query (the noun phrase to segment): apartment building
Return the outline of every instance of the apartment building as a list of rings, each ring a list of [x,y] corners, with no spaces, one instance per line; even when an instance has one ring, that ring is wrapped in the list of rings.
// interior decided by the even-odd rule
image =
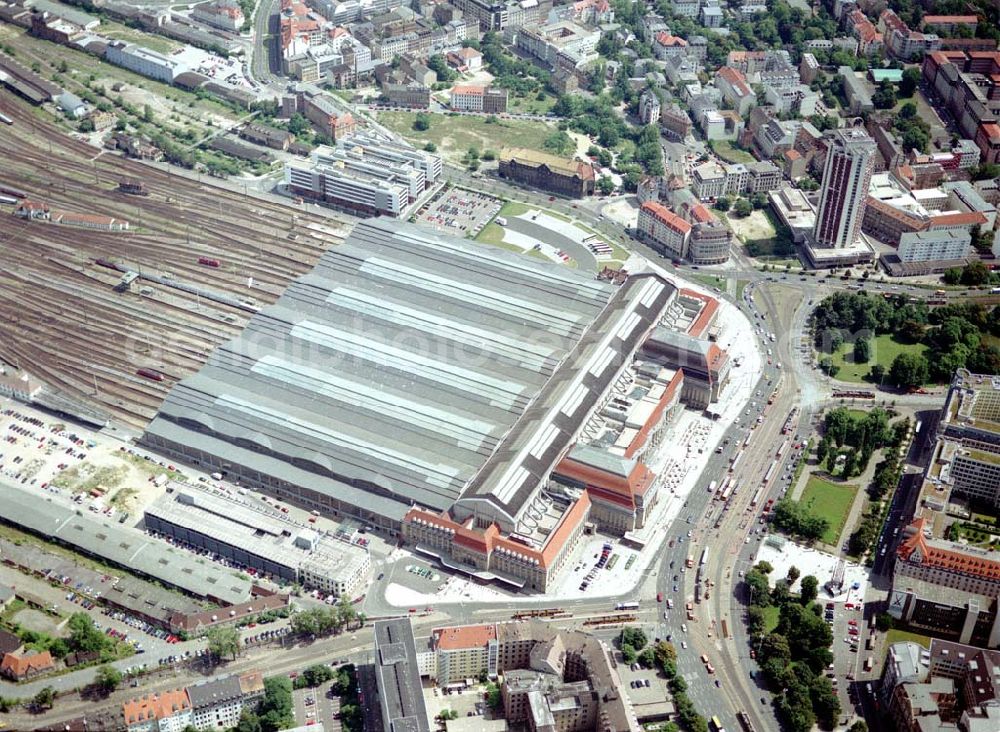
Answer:
[[[740,116],[746,116],[756,103],[756,96],[743,73],[729,66],[723,66],[718,71],[715,80],[716,87],[720,90],[723,100],[729,104]]]
[[[871,56],[883,50],[884,46],[884,36],[860,9],[856,8],[849,13],[845,22],[848,31],[857,41],[859,53],[864,56]]]
[[[692,190],[699,199],[703,201],[713,199],[724,195],[726,184],[726,174],[722,166],[713,161],[709,161],[693,169],[693,181]]]
[[[675,56],[685,56],[688,47],[688,43],[685,39],[675,36],[664,30],[659,32],[654,36],[653,47],[653,51],[656,58],[662,60]]]
[[[457,85],[451,89],[451,108],[458,111],[492,114],[500,114],[507,112],[508,96],[508,90],[498,87],[475,85]]]
[[[186,689],[173,690],[150,694],[125,702],[122,708],[124,725],[129,732],[181,732],[193,722],[191,703]]]
[[[961,135],[973,141],[980,151],[980,160],[985,163],[1000,162],[1000,129],[995,112],[990,108],[991,101],[1000,93],[1000,52],[996,51],[983,52],[942,51],[928,54],[924,59],[922,70],[923,77],[940,104],[954,117]]]
[[[690,224],[682,218],[672,212],[660,203],[649,201],[640,206],[636,231],[640,240],[649,244],[660,253],[672,259],[684,259],[687,255],[687,240],[692,228]]]
[[[882,31],[886,48],[892,56],[904,60],[910,60],[916,56],[928,54],[941,48],[941,39],[935,34],[916,31],[911,30],[903,20],[890,9],[886,9],[879,15],[879,27]]]
[[[658,123],[661,118],[661,106],[659,96],[651,89],[646,89],[640,97],[639,112],[640,121],[645,125]]]
[[[218,677],[205,682],[186,687],[191,706],[191,725],[200,730],[220,730],[235,727],[238,723],[243,709],[259,700],[263,694],[263,679],[259,671],[247,674]]]
[[[402,84],[384,83],[382,87],[382,95],[390,105],[415,109],[427,109],[430,105],[430,87],[413,84]]]
[[[192,13],[192,18],[199,21],[220,29],[235,33],[241,30],[245,21],[244,13],[238,4],[229,0],[216,0],[212,2],[196,5]]]
[[[692,231],[689,239],[688,258],[692,263],[700,265],[720,264],[729,260],[734,240],[733,232],[705,206],[701,204],[695,204],[688,209],[686,214],[692,225]]]
[[[536,620],[443,628],[432,631],[431,646],[438,658],[438,685],[447,686],[440,672],[442,656],[466,660],[470,669],[485,661],[473,675],[465,676],[450,674],[450,678],[471,678],[486,670],[488,674],[503,673],[501,689],[505,718],[509,723],[526,725],[528,729],[548,730],[552,732],[580,732],[599,729],[620,732],[640,732],[640,727],[608,647],[599,638],[580,631],[562,631]]]
[[[334,142],[352,134],[356,128],[356,123],[351,113],[340,109],[331,98],[323,92],[309,91],[299,91],[296,95],[297,110],[305,116],[315,127],[318,131],[328,136]]]
[[[461,683],[470,678],[477,679],[484,671],[488,678],[495,679],[498,673],[499,655],[495,623],[481,625],[455,626],[432,630],[430,641],[431,649],[436,657],[436,672],[435,677],[438,685],[444,687],[456,683]]]

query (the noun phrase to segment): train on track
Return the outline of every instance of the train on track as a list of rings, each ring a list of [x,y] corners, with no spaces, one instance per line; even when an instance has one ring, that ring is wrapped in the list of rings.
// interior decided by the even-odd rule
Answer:
[[[0,194],[4,194],[19,199],[24,199],[29,198],[27,194],[21,190],[0,184]]]
[[[149,193],[144,182],[138,179],[132,178],[125,178],[120,181],[118,187],[118,191],[124,193],[131,195],[148,196]]]
[[[13,125],[13,120],[9,117],[1,113],[0,114],[0,122],[2,122],[5,124],[9,125]]]
[[[164,380],[163,374],[152,369],[145,368],[141,368],[136,371],[136,374],[145,378],[155,381],[160,382]]]

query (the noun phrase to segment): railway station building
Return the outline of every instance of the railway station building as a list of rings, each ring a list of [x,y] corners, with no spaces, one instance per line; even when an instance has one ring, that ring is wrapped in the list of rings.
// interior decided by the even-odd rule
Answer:
[[[200,372],[175,385],[142,440],[151,449],[314,510],[359,521],[413,544],[416,551],[479,581],[495,581],[515,589],[544,592],[586,530],[598,528],[624,532],[640,526],[656,497],[657,478],[644,463],[644,451],[656,446],[682,398],[685,372],[640,356],[647,337],[686,309],[676,306],[677,288],[657,275],[640,273],[612,282],[406,224],[373,220],[360,223],[344,244],[330,250],[275,303],[256,314],[240,337],[218,348]],[[688,325],[704,331],[705,319],[697,314]]]

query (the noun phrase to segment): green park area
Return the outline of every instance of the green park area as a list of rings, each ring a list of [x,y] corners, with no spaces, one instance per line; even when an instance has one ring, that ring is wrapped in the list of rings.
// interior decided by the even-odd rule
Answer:
[[[556,129],[546,122],[441,114],[428,114],[422,115],[429,123],[426,130],[419,130],[414,127],[418,112],[378,112],[378,122],[402,136],[420,148],[431,142],[442,155],[452,160],[459,160],[473,147],[482,153],[488,150],[498,152],[505,146],[511,145],[545,152],[544,142]]]
[[[867,382],[872,366],[878,363],[888,372],[894,359],[900,354],[906,352],[914,353],[923,356],[928,350],[927,344],[919,343],[902,343],[891,334],[882,334],[871,339],[871,356],[868,362],[862,363],[855,363],[853,353],[854,348],[853,343],[846,342],[839,347],[832,357],[834,365],[839,369],[836,373],[836,379],[847,382],[860,383]]]
[[[849,513],[858,488],[854,485],[833,483],[811,475],[803,492],[799,502],[814,515],[824,519],[829,523],[820,540],[829,545],[836,545]]]

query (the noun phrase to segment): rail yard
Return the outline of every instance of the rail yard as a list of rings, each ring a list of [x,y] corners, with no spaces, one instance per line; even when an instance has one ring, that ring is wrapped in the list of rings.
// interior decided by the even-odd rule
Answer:
[[[254,311],[273,302],[292,279],[311,269],[324,250],[342,241],[350,227],[348,219],[323,216],[169,173],[90,146],[66,136],[9,95],[1,95],[0,112],[13,122],[0,128],[0,185],[5,197],[24,198],[70,212],[129,220],[131,230],[111,233],[94,229],[58,226],[11,216],[12,206],[0,204],[0,359],[27,371],[51,389],[134,428],[142,428],[150,420],[172,384],[198,369],[215,346],[237,334]],[[122,181],[141,181],[145,195],[131,195],[118,189]]]

